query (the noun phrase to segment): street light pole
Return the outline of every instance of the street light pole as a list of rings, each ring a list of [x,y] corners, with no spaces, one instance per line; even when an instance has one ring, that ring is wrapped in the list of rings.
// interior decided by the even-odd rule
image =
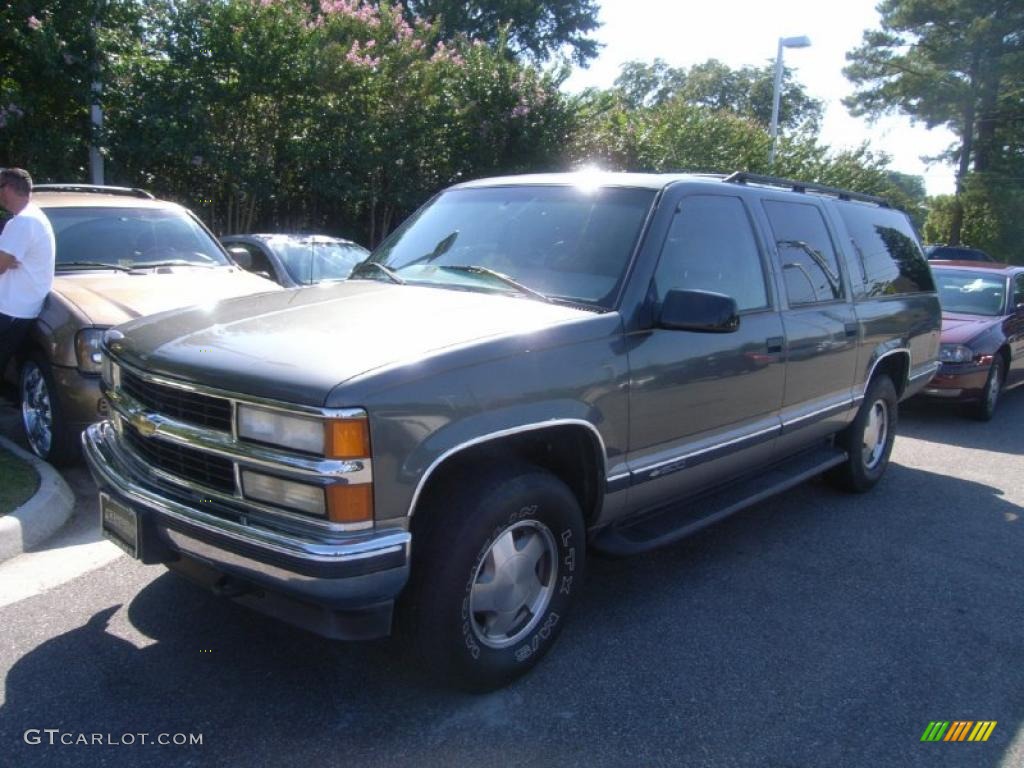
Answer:
[[[769,161],[770,166],[774,166],[776,151],[776,144],[778,129],[778,122],[783,74],[783,48],[800,48],[810,46],[811,42],[807,36],[796,36],[794,37],[779,37],[778,44],[773,92],[773,101],[770,128],[771,145]]]

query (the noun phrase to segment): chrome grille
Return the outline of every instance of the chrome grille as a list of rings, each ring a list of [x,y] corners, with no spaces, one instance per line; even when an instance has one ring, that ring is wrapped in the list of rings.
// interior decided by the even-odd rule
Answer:
[[[226,399],[188,391],[147,381],[122,368],[121,375],[121,389],[141,404],[156,413],[191,424],[227,432],[231,432],[231,402]]]
[[[123,432],[125,440],[134,452],[145,462],[174,476],[186,478],[190,481],[230,495],[235,492],[234,467],[230,460],[156,438],[145,438],[129,425],[125,425]]]

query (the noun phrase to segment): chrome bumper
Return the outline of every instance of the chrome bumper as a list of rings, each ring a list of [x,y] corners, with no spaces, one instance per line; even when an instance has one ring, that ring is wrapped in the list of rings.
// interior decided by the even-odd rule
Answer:
[[[410,533],[400,529],[343,533],[313,538],[250,524],[242,514],[238,522],[201,509],[181,491],[175,492],[156,486],[134,467],[111,424],[105,421],[90,426],[83,435],[83,453],[99,489],[132,508],[139,517],[142,562],[164,562],[173,567],[173,562],[184,556],[246,584],[271,591],[281,596],[335,610],[365,610],[393,600],[408,580]]]

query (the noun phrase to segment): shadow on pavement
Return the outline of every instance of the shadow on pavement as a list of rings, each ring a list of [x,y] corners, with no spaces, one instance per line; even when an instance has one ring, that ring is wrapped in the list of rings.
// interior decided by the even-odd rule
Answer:
[[[133,597],[125,619],[118,603],[95,610],[85,624],[44,643],[16,661],[6,678],[0,743],[14,765],[98,765],[114,760],[134,765],[504,765],[938,766],[966,764],[997,766],[1024,719],[1024,640],[1020,632],[1020,554],[1024,549],[1022,510],[984,485],[895,465],[884,480],[885,506],[812,482],[673,547],[640,558],[590,561],[587,588],[555,651],[532,674],[507,690],[487,696],[466,696],[427,686],[389,642],[348,644],[326,641],[224,602],[169,573],[158,577]],[[67,747],[23,744],[26,728],[58,728],[77,733],[202,733],[202,747]],[[989,719],[1000,721],[988,744],[922,745],[919,738],[930,720]],[[933,507],[908,504],[926,492],[940,502]],[[143,634],[152,644],[128,642],[116,633]]]
[[[897,434],[924,440],[967,448],[994,451],[1010,454],[1024,455],[1024,386],[1004,393],[991,422],[980,422],[964,414],[963,410],[954,403],[945,403],[915,398],[900,404],[900,420]]]

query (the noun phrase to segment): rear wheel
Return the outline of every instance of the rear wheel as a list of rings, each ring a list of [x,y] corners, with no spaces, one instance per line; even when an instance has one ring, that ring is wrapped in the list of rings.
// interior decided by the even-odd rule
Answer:
[[[860,493],[871,489],[881,478],[887,468],[894,440],[898,414],[898,400],[895,388],[890,378],[885,375],[879,375],[870,382],[860,409],[852,424],[838,437],[838,444],[848,452],[847,460],[829,472],[827,476],[832,483],[846,490]]]
[[[971,411],[972,416],[981,421],[989,421],[993,418],[1001,393],[1005,378],[1004,363],[1001,357],[997,355],[990,368],[989,374],[980,401],[974,405]]]
[[[486,473],[464,484],[451,485],[416,514],[423,517],[415,525],[411,585],[400,606],[406,632],[427,669],[462,688],[474,691],[486,691],[501,687],[529,671],[553,645],[582,580],[584,564],[584,530],[579,503],[563,482],[545,470],[524,465],[514,470]]]
[[[19,393],[20,397],[23,427],[30,447],[37,456],[57,466],[67,465],[76,461],[79,455],[77,440],[78,435],[69,429],[60,405],[50,363],[40,354],[35,352],[21,366]]]

